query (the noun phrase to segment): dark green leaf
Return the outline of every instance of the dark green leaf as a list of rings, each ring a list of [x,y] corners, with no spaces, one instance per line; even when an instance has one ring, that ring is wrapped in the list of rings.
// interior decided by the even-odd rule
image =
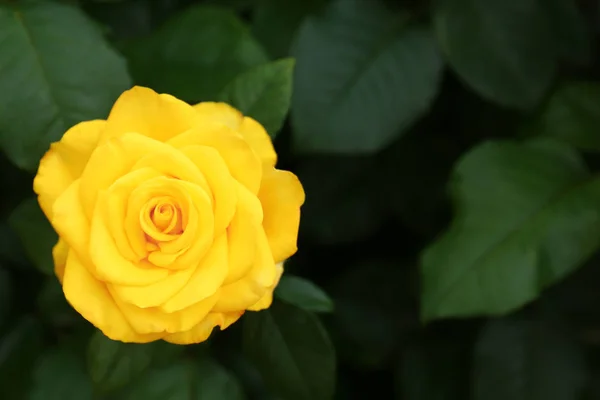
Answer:
[[[437,92],[442,71],[442,62],[435,43],[428,29],[408,23],[406,16],[393,13],[378,0],[337,0],[317,17],[308,18],[303,24],[298,34],[293,53],[297,60],[292,107],[292,121],[295,129],[294,143],[297,150],[305,152],[358,153],[374,152],[386,146],[427,111]]]
[[[539,116],[528,128],[528,133],[551,137],[585,150],[600,151],[600,132],[598,128],[600,124],[600,85],[593,82],[571,82],[562,85],[553,93]]]
[[[580,349],[565,333],[551,324],[539,320],[514,317],[489,322],[482,332],[475,349],[473,372],[473,400],[573,400],[581,398],[585,379],[585,362]]]
[[[43,354],[37,362],[33,374],[33,381],[31,390],[28,399],[33,400],[93,400],[93,395],[92,385],[89,378],[86,374],[83,362],[72,353],[66,350],[52,349]]]
[[[107,45],[96,27],[76,8],[55,2],[26,0],[17,3],[13,6],[0,5],[0,46],[3,50],[0,54],[0,104],[0,145],[15,164],[22,168],[34,170],[50,143],[59,139],[66,130],[80,121],[106,117],[113,103],[121,92],[131,86],[124,61]]]
[[[288,303],[304,309],[308,311],[319,312],[332,312],[334,308],[334,304],[327,294],[320,288],[313,283],[305,279],[285,273],[282,277],[275,291],[275,295],[280,299]]]
[[[544,288],[562,279],[584,262],[600,245],[600,179],[590,177],[578,154],[560,144],[552,142],[533,142],[525,144],[496,141],[482,144],[463,157],[454,170],[452,190],[455,206],[454,222],[444,236],[425,251],[422,260],[423,289],[422,296],[422,317],[427,320],[446,317],[504,314],[536,298]]]
[[[316,12],[321,7],[326,4],[326,0],[260,0],[255,9],[252,22],[252,31],[257,39],[263,44],[272,57],[286,57],[290,55],[290,48],[293,38],[303,19],[310,14]]]
[[[204,100],[215,100],[226,85],[239,74],[253,67],[266,62],[267,58],[263,50],[250,34],[246,26],[232,12],[222,8],[210,6],[194,6],[171,18],[163,27],[147,38],[132,42],[127,46],[126,53],[129,59],[132,73],[137,83],[151,87],[159,92],[168,93],[192,103]]]
[[[333,347],[324,328],[314,314],[284,303],[275,302],[269,309],[256,313],[248,313],[244,318],[243,344],[245,353],[261,373],[262,377],[275,394],[287,400],[319,400],[332,398],[335,382],[335,356]]]
[[[521,108],[531,108],[537,104],[551,84],[556,68],[555,58],[556,54],[550,23],[539,0],[521,0],[517,1],[495,0],[435,0],[433,16],[437,36],[451,66],[460,77],[464,81],[482,96],[502,105]]]
[[[7,399],[20,399],[30,384],[31,371],[36,363],[36,360],[43,348],[43,326],[36,320],[30,317],[23,317],[13,326],[11,330],[0,339],[0,398]]]
[[[225,87],[220,96],[221,100],[234,106],[244,114],[254,118],[263,125],[273,139],[280,129],[284,122],[290,107],[292,91],[292,79],[294,63],[294,59],[284,59],[271,63],[262,65],[240,75]]]
[[[155,343],[143,344],[125,343],[111,340],[105,336],[98,329],[92,337],[88,349],[88,366],[90,375],[95,385],[103,391],[107,392],[112,391],[129,383],[139,376],[148,368],[152,361],[155,348]]]
[[[28,256],[35,266],[42,272],[48,275],[54,276],[54,266],[52,254],[52,250],[59,238],[40,208],[35,198],[30,198],[19,205],[12,213],[9,218],[9,224],[19,237],[24,248]]]
[[[164,367],[150,370],[140,379],[134,383],[122,399],[126,400],[240,400],[244,399],[242,388],[234,377],[224,367],[209,359],[201,359],[197,363],[185,362],[176,362]]]

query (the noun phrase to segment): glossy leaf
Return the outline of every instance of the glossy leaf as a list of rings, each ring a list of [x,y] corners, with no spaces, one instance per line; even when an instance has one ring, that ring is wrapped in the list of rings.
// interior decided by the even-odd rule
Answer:
[[[93,388],[90,379],[86,374],[84,363],[74,354],[65,350],[57,349],[50,349],[40,357],[33,372],[33,378],[32,387],[28,399],[33,400],[93,400]]]
[[[333,2],[323,13],[307,19],[299,30],[292,53],[297,60],[292,108],[292,120],[294,128],[294,146],[300,152],[353,153],[372,153],[384,147],[409,127],[428,110],[437,92],[442,72],[442,61],[435,42],[427,28],[409,23],[406,14],[398,14],[388,10],[380,0],[339,0]]]
[[[195,102],[207,100],[215,100],[226,85],[239,74],[268,60],[263,49],[250,34],[248,29],[236,15],[225,8],[199,5],[188,8],[170,19],[167,23],[149,37],[133,41],[127,45],[125,51],[130,63],[132,74],[137,83],[148,86],[159,92],[168,93],[189,102]]]
[[[21,168],[35,170],[41,157],[51,142],[58,140],[67,129],[80,121],[106,117],[116,98],[131,85],[124,60],[108,46],[97,27],[77,8],[56,2],[25,0],[10,5],[0,4],[0,71],[0,145],[12,161]]]
[[[175,362],[163,367],[150,370],[144,376],[129,387],[122,400],[162,400],[166,399],[175,400],[244,400],[242,389],[236,379],[223,367],[210,359],[202,359],[195,363],[188,361]]]
[[[562,279],[582,264],[600,246],[600,178],[590,176],[578,155],[569,148],[554,142],[534,142],[522,144],[511,142],[494,141],[482,144],[463,157],[455,168],[452,181],[452,190],[455,213],[452,225],[444,235],[424,252],[422,259],[422,315],[425,320],[448,317],[504,314],[519,307],[536,298],[544,288]]]
[[[550,22],[541,0],[530,0],[508,1],[502,0],[436,0],[434,4],[433,19],[438,40],[451,66],[458,76],[480,95],[485,98],[501,105],[524,109],[535,106],[549,88],[555,73],[557,52],[553,40],[553,35]]]
[[[282,277],[276,289],[275,294],[279,299],[308,311],[319,312],[332,312],[334,308],[334,304],[327,294],[320,288],[313,283],[303,278],[287,274]]]
[[[334,350],[325,330],[315,315],[296,307],[276,302],[269,309],[256,313],[248,313],[244,318],[243,344],[245,354],[256,367],[271,390],[280,397],[291,400],[323,400],[332,398],[335,382],[335,359]]]
[[[41,210],[35,198],[31,198],[20,204],[11,214],[9,218],[9,222],[12,229],[16,232],[19,237],[28,257],[40,271],[50,276],[54,276],[54,265],[52,255],[52,249],[58,240],[58,236]]]
[[[554,138],[584,150],[595,151],[600,151],[600,133],[597,128],[600,124],[600,85],[592,82],[575,81],[561,85],[552,95],[538,117],[534,119],[527,129],[530,134],[545,136]]]
[[[220,100],[232,105],[246,115],[255,119],[263,125],[273,139],[281,128],[289,111],[292,92],[292,83],[294,63],[294,59],[284,59],[278,61],[262,65],[240,75],[227,85],[220,96]]]

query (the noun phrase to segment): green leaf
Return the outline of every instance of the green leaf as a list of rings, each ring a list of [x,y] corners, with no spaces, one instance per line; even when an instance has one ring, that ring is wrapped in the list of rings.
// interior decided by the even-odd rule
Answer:
[[[303,24],[296,39],[293,54],[297,60],[292,105],[292,120],[294,128],[294,146],[301,152],[357,153],[373,153],[384,147],[427,112],[437,92],[442,73],[442,61],[434,39],[427,28],[411,24],[405,15],[392,13],[378,0],[336,0],[321,15],[308,18]]]
[[[538,320],[518,317],[490,321],[483,330],[476,344],[473,364],[473,400],[571,400],[581,398],[585,379],[585,361],[580,349],[566,334],[551,324]]]
[[[243,391],[237,380],[221,365],[209,359],[202,359],[195,363],[184,361],[176,362],[164,367],[152,369],[130,387],[123,400],[222,400],[240,400],[244,399]]]
[[[243,345],[245,354],[260,372],[266,383],[276,395],[289,400],[319,400],[332,398],[335,382],[335,358],[334,349],[324,328],[314,314],[284,303],[276,302],[269,309],[257,313],[251,312],[244,317],[243,332]]]
[[[265,63],[267,59],[264,51],[250,34],[246,26],[228,9],[211,6],[194,6],[173,17],[161,28],[150,37],[131,42],[125,50],[132,73],[137,83],[151,87],[156,91],[168,93],[191,103],[206,100],[215,100],[226,85],[239,74],[255,66]]]
[[[434,4],[433,16],[434,24],[438,39],[451,66],[460,78],[483,97],[502,105],[525,109],[533,107],[539,102],[551,83],[556,69],[556,55],[551,27],[541,1],[537,0],[508,1],[504,0],[437,0]]]
[[[92,337],[88,349],[88,366],[90,375],[95,385],[105,392],[113,391],[133,381],[147,369],[155,358],[161,358],[164,363],[167,349],[171,349],[172,345],[156,342],[145,344],[141,344],[125,343],[112,340],[103,335],[101,331],[96,331]]]
[[[290,58],[262,65],[240,75],[229,84],[225,88],[219,97],[223,101],[228,103],[235,107],[245,115],[252,117],[262,124],[273,139],[281,128],[289,111],[292,92],[292,78],[295,61]]]
[[[22,398],[22,394],[30,385],[30,372],[36,364],[37,358],[42,351],[43,347],[43,326],[36,320],[30,317],[23,317],[15,323],[11,330],[0,339],[0,391],[2,398],[11,399],[18,399]]]
[[[284,2],[277,0],[261,0],[255,8],[252,20],[252,31],[255,37],[261,42],[272,57],[286,57],[290,55],[290,47],[294,37],[301,23],[305,17],[317,11],[326,4],[326,0],[288,0]]]
[[[121,92],[131,86],[124,60],[109,47],[95,25],[77,8],[55,2],[26,0],[12,5],[0,5],[0,42],[3,50],[0,54],[0,104],[0,145],[14,163],[24,169],[35,170],[41,157],[51,142],[58,140],[67,129],[81,121],[106,117],[112,105]]]
[[[600,242],[600,178],[590,176],[578,155],[569,148],[554,142],[534,142],[523,144],[510,142],[492,141],[479,146],[463,157],[454,170],[452,192],[455,205],[455,216],[451,226],[444,236],[425,251],[422,258],[422,315],[425,320],[448,317],[505,314],[536,298],[543,289],[565,277],[579,266],[597,249]]]
[[[52,254],[52,250],[59,238],[40,208],[35,198],[31,198],[21,203],[9,216],[9,223],[12,229],[17,233],[28,256],[38,270],[50,276],[54,276],[54,264]]]
[[[83,362],[79,359],[71,352],[59,349],[51,349],[40,357],[33,372],[33,377],[32,388],[27,399],[34,400],[93,400],[93,391],[91,382],[89,378],[86,374]]]
[[[305,279],[285,273],[282,277],[274,293],[279,299],[308,311],[319,312],[332,312],[334,308],[334,304],[327,294],[320,288],[313,283]]]
[[[527,128],[528,133],[555,138],[583,150],[600,151],[600,133],[597,128],[600,124],[600,84],[592,82],[570,82],[560,86],[552,95],[538,117],[535,118]]]

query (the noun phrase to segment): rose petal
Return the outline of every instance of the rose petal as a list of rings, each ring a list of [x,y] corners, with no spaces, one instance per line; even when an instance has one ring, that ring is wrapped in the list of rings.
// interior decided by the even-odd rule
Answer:
[[[135,132],[163,142],[174,136],[191,128],[197,116],[196,112],[190,105],[167,94],[159,94],[148,88],[136,86],[122,94],[115,103],[107,120],[107,124],[101,139],[101,143],[130,132]]]
[[[264,232],[259,228],[256,235],[257,244],[256,255],[253,266],[244,277],[232,283],[222,286],[219,292],[220,296],[213,310],[216,312],[234,312],[237,310],[244,310],[258,302],[265,294],[270,286],[271,288],[275,281],[277,271]]]
[[[136,332],[143,334],[160,333],[160,332],[171,333],[189,330],[202,321],[208,314],[212,308],[216,300],[216,295],[211,296],[191,305],[184,309],[171,313],[166,313],[159,308],[147,308],[143,309],[124,302],[118,296],[109,286],[109,288],[117,304],[130,324]]]
[[[215,149],[205,146],[187,146],[180,149],[198,168],[204,175],[211,190],[213,201],[215,225],[215,235],[221,234],[224,229],[228,226],[235,212],[237,201],[236,184],[220,154]]]
[[[274,169],[265,170],[264,176],[258,196],[261,201],[264,215],[263,224],[275,262],[280,262],[288,258],[297,251],[297,241],[300,217],[300,208],[305,199],[304,191],[297,177],[290,172]]]
[[[255,120],[249,117],[244,117],[242,122],[238,130],[266,166],[271,167],[275,166],[277,160],[277,156],[270,137],[262,125]]]
[[[206,146],[214,148],[217,150],[225,162],[231,175],[238,181],[248,188],[253,193],[257,193],[262,175],[261,161],[243,137],[231,129],[224,125],[208,125],[195,128],[174,137],[166,143],[178,148],[195,145]]]
[[[221,313],[210,313],[198,324],[191,329],[187,331],[169,334],[164,337],[164,340],[171,343],[184,345],[187,344],[201,343],[208,339],[214,327],[219,326],[221,331],[224,330],[239,319],[243,314],[243,310],[242,312],[230,313],[225,314]]]
[[[48,219],[52,219],[52,208],[55,201],[75,179],[79,178],[85,167],[105,125],[105,120],[94,120],[80,123],[74,126],[65,133],[60,141],[51,145],[49,150],[41,160],[34,182],[34,192],[38,194],[38,199],[41,207]]]
[[[228,248],[227,243],[227,236],[224,234],[216,238],[211,248],[202,260],[190,278],[189,282],[183,288],[183,289],[162,305],[159,307],[165,312],[169,313],[177,311],[187,307],[216,293],[223,282],[228,270],[227,257]]]
[[[145,343],[160,339],[164,334],[141,335],[133,330],[109,293],[105,285],[96,280],[73,251],[69,251],[66,264],[63,283],[63,289],[66,297],[70,304],[86,319],[98,328],[109,338],[125,342],[132,342]]]

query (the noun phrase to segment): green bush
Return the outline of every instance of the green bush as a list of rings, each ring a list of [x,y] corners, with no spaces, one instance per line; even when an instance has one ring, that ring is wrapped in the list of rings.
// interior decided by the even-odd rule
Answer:
[[[591,0],[0,0],[0,182],[4,193],[0,202],[0,399],[230,400],[245,399],[315,400],[325,399],[479,400],[600,400],[600,59],[597,55],[600,2]],[[146,344],[126,344],[108,339],[70,307],[54,274],[52,248],[58,238],[42,213],[30,187],[42,155],[75,122],[106,117],[116,98],[135,83],[189,102],[226,101],[261,122],[274,140],[281,167],[296,172],[306,191],[297,254],[290,259],[269,310],[246,313],[240,321],[201,344],[179,346],[160,341]]]

